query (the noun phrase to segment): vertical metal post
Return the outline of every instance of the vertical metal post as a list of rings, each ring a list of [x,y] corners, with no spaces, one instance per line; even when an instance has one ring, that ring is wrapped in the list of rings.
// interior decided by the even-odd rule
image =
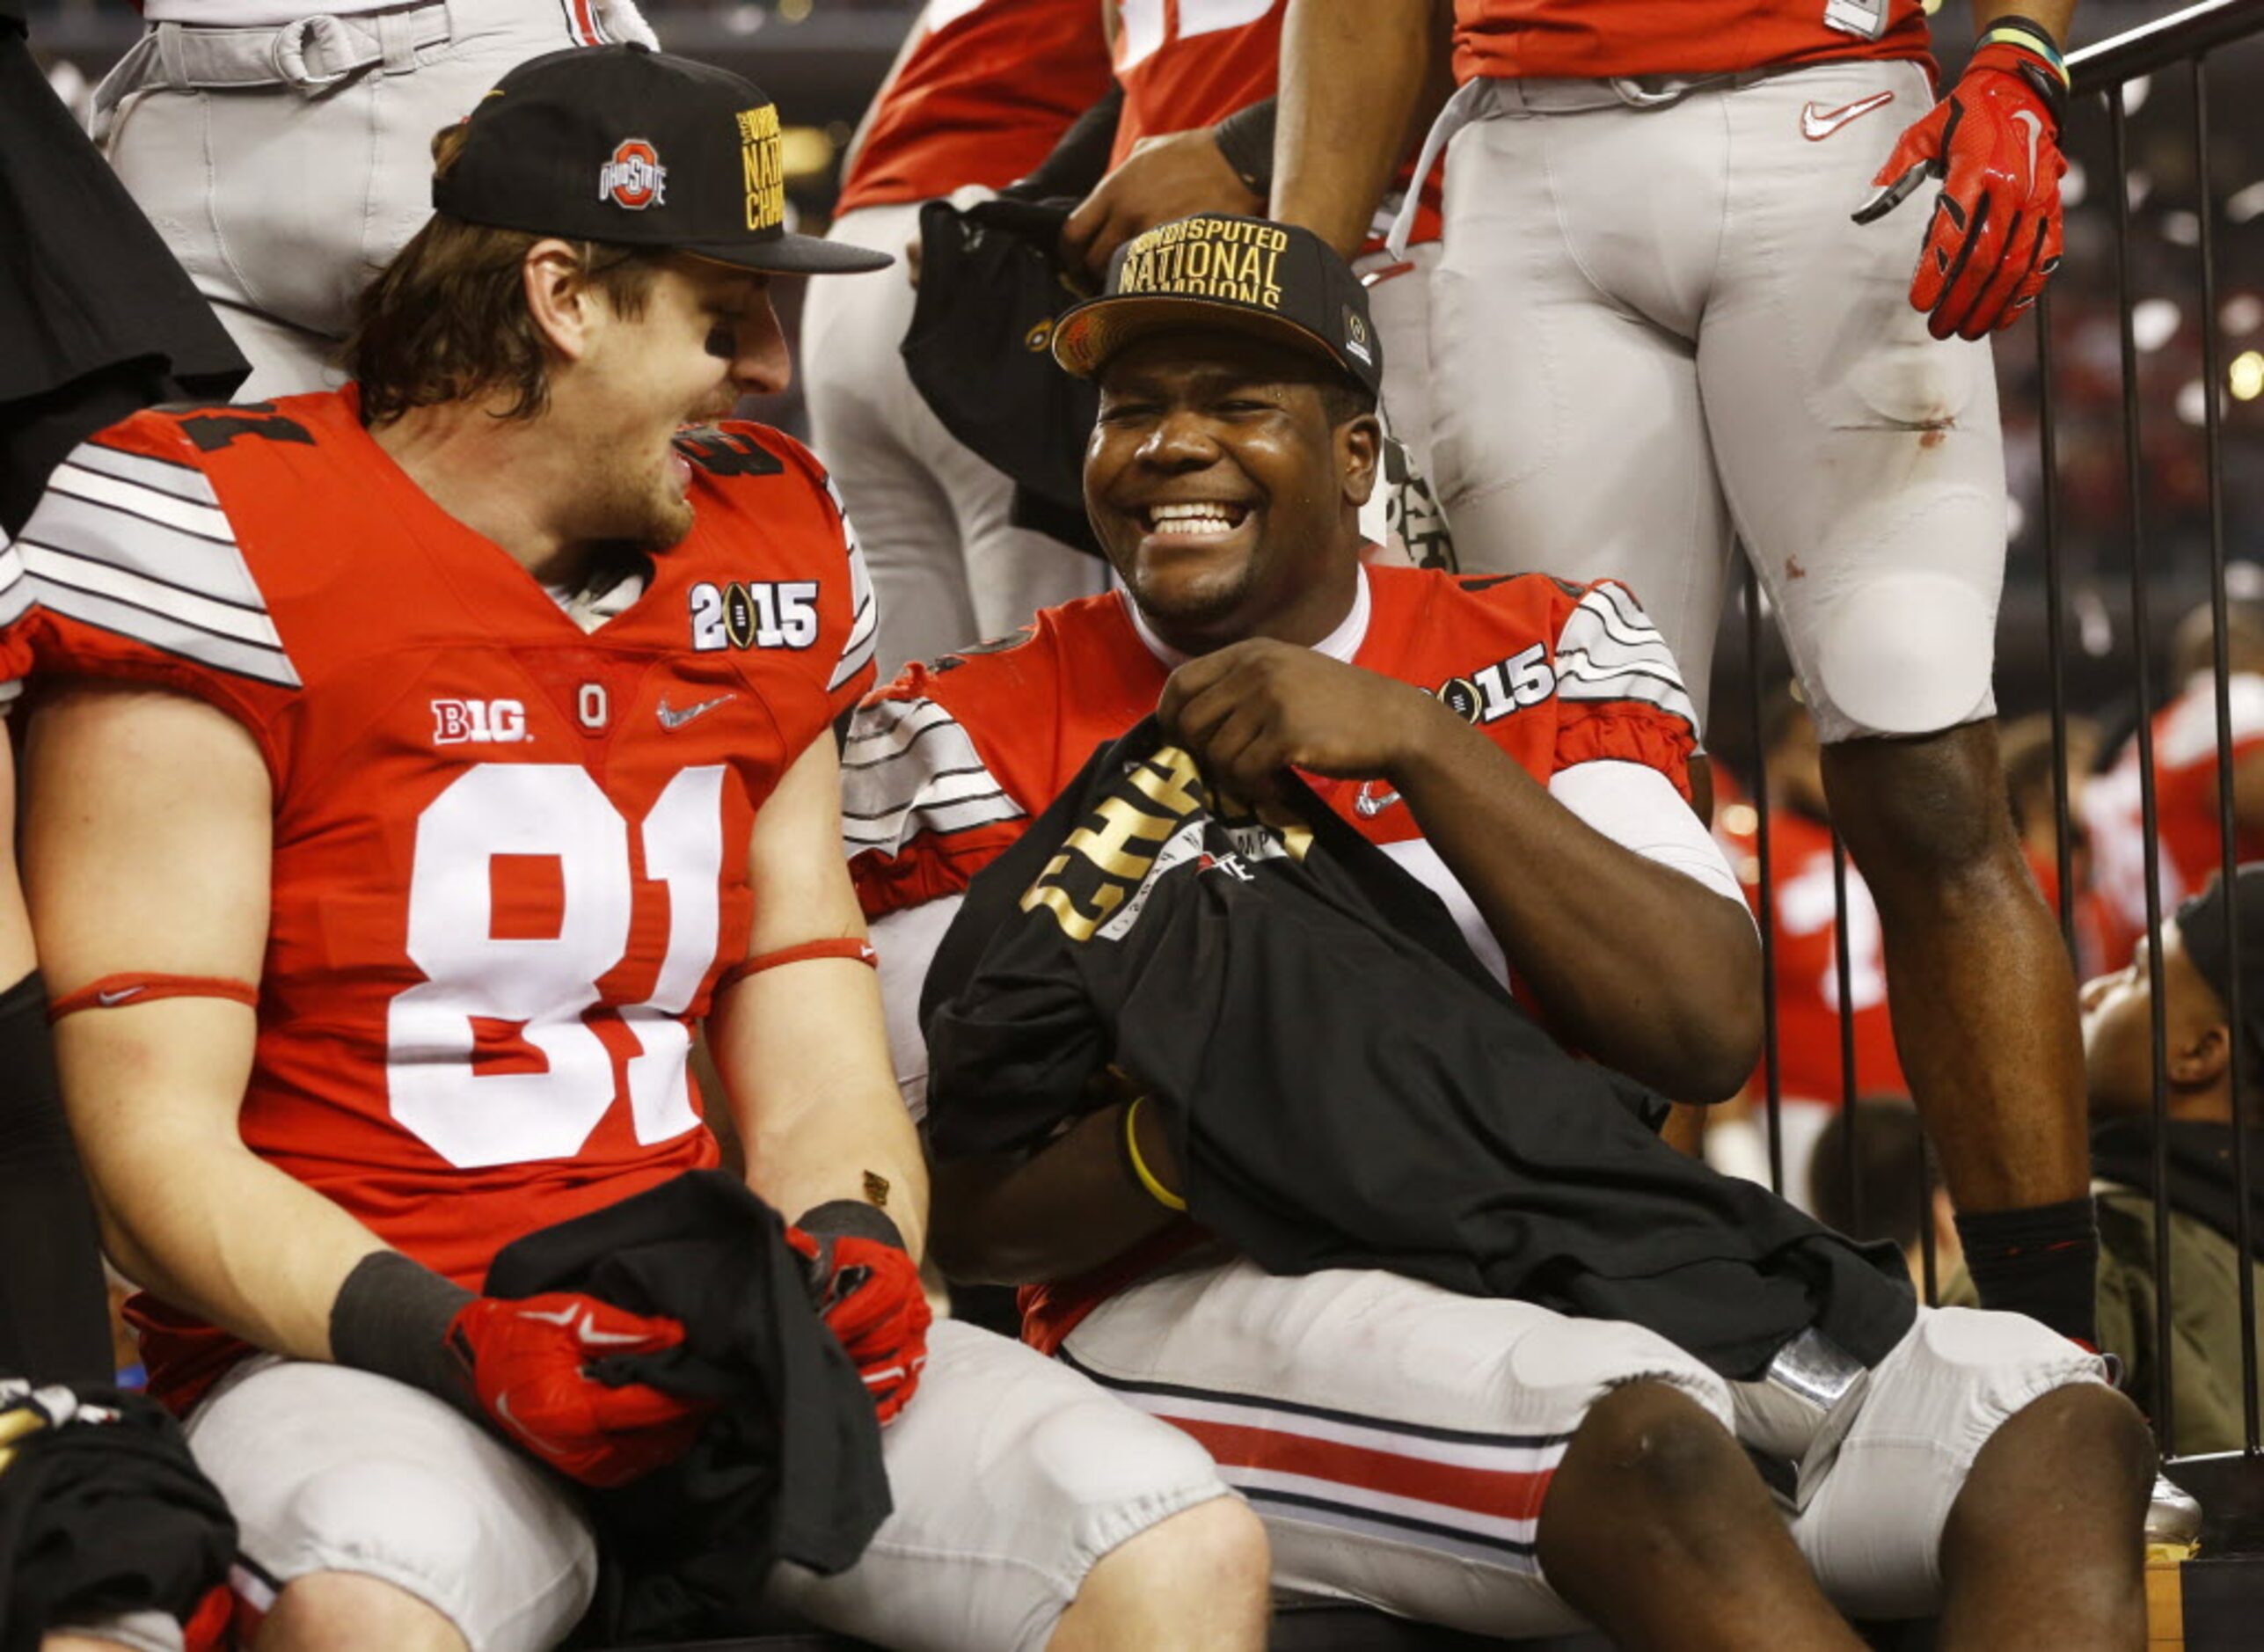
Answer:
[[[1758,917],[1764,979],[1766,1143],[1771,1189],[1781,1196],[1786,1186],[1781,1122],[1782,1098],[1779,1021],[1775,968],[1775,920],[1769,786],[1764,745],[1762,590],[1749,558],[1741,556],[1745,615],[1753,808],[1756,813],[1756,855],[1760,898]]]
[[[2151,1020],[2156,1255],[2164,1278],[2172,1271],[2166,1125],[2166,1043],[2163,963],[2156,940],[2162,922],[2158,808],[2152,718],[2155,709],[2150,657],[2151,630],[2145,571],[2139,370],[2133,324],[2127,114],[2122,82],[2107,91],[2110,143],[2130,567],[2131,610],[2139,717],[2136,728],[2140,769]],[[2175,1451],[2173,1365],[2174,1327],[2170,1292],[2157,1292],[2155,1427],[2165,1455]]]
[[[2064,942],[2072,961],[2075,957],[2073,851],[2068,759],[2065,662],[2065,604],[2056,488],[2056,446],[2050,312],[2051,295],[2048,287],[2032,311],[2037,344],[2040,469],[2040,526],[2044,552],[2049,688],[2052,743],[2057,884],[2057,913]]]
[[[1849,1219],[1858,1232],[1864,1232],[1866,1214],[1858,1139],[1857,1100],[1859,1085],[1848,911],[1848,868],[1845,847],[1835,826],[1831,837],[1834,910],[1834,947],[1838,1022],[1843,1121],[1841,1144],[1849,1198]]]
[[[2228,897],[2237,897],[2238,849],[2233,749],[2230,702],[2230,659],[2222,472],[2221,399],[2225,389],[2217,314],[2213,227],[2216,209],[2209,173],[2208,82],[2205,55],[2191,59],[2202,284],[2202,369],[2209,525],[2210,589],[2214,636],[2214,676],[2220,844],[2220,873]],[[2246,1451],[2253,1456],[2260,1451],[2259,1379],[2255,1347],[2256,1312],[2249,1201],[2251,1181],[2239,924],[2231,925],[2232,967],[2228,970],[2227,1008],[2231,1027],[2229,1081],[2233,1100],[2232,1155],[2237,1194],[2235,1215],[2241,1341]]]

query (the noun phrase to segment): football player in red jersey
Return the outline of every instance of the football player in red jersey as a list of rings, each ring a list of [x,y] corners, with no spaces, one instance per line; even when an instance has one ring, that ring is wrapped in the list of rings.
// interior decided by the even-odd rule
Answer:
[[[701,1408],[649,1385],[609,1386],[592,1354],[668,1349],[684,1327],[574,1296],[511,1303],[474,1294],[504,1243],[718,1159],[685,1068],[694,1024],[704,1018],[756,1191],[795,1220],[824,1317],[873,1391],[895,1509],[858,1564],[830,1578],[782,1566],[771,1594],[820,1622],[898,1647],[1259,1646],[1265,1612],[1262,1536],[1197,1447],[1007,1340],[927,1319],[917,1277],[927,1178],[889,1082],[869,949],[837,844],[834,723],[869,680],[874,604],[852,535],[814,460],[776,431],[711,420],[789,373],[766,286],[771,274],[875,267],[881,256],[785,232],[775,107],[738,77],[631,48],[548,56],[515,71],[441,142],[434,221],[365,296],[347,391],[135,416],[79,448],[23,537],[43,666],[75,678],[38,717],[26,855],[34,916],[56,974],[66,1087],[119,1258],[140,1281],[153,1389],[187,1412],[192,1444],[235,1509],[246,1555],[279,1583],[263,1646],[548,1648],[588,1604],[594,1540],[564,1479],[617,1485],[686,1448]]]
[[[912,320],[915,294],[902,269],[821,284],[806,296],[801,327],[812,434],[861,530],[882,615],[878,658],[884,672],[978,635],[1003,635],[1037,609],[1105,588],[1106,569],[1095,559],[1013,521],[1011,482],[950,435],[909,378],[899,347]],[[1070,123],[1106,89],[1110,72],[1099,0],[933,0],[922,12],[850,149],[831,238],[895,250],[917,239],[920,206],[931,198],[997,190],[1032,172]]]
[[[1433,281],[1434,468],[1464,567],[1625,579],[1659,623],[1703,712],[1731,545],[1742,542],[1775,610],[1822,737],[1833,815],[1879,905],[1897,1042],[1915,1099],[1939,1151],[1982,1297],[2089,1341],[2097,1235],[2089,1197],[2073,974],[2005,818],[1995,748],[1990,662],[2005,543],[2005,476],[1987,334],[2026,311],[2059,258],[2063,42],[2074,0],[1974,0],[1982,44],[1937,102],[1924,7],[1906,0],[1456,0],[1450,23],[1434,0],[1337,9],[1302,0],[1291,13],[1273,212],[1347,246],[1365,230],[1430,68],[1450,54],[1459,85],[1425,148],[1445,150],[1448,252]],[[1931,215],[1891,210],[1932,176]]]
[[[923,1104],[926,1069],[915,1008],[926,966],[972,878],[1012,844],[1092,753],[1152,709],[1223,787],[1262,796],[1284,765],[1444,901],[1478,954],[1567,1040],[1677,1094],[1722,1096],[1742,1080],[1758,1044],[1757,943],[1733,876],[1683,798],[1693,711],[1659,632],[1618,586],[1363,567],[1357,510],[1376,476],[1375,362],[1347,347],[1368,335],[1351,271],[1311,235],[1253,219],[1196,217],[1128,242],[1106,296],[1062,318],[1056,358],[1101,378],[1100,419],[1086,453],[1087,504],[1127,591],[1047,611],[1020,637],[911,670],[860,707],[844,752],[844,844],[884,961],[883,990],[907,1100]],[[2102,1384],[2099,1359],[2019,1315],[1924,1310],[1861,1387],[1780,1436],[1766,1427],[1797,1357],[1732,1381],[1652,1331],[1349,1268],[1274,1278],[1191,1228],[1166,1135],[1133,1098],[1111,1099],[1038,1151],[938,1166],[935,1244],[947,1269],[1026,1285],[1029,1339],[1201,1439],[1268,1523],[1278,1584],[1496,1636],[1549,1633],[1587,1616],[1624,1646],[1859,1645],[1833,1607],[1890,1617],[1939,1609],[1950,1645],[2136,1645],[2144,1634],[2138,1540],[2151,1449],[2136,1412]],[[1788,1526],[1736,1440],[1807,1458]],[[1851,1380],[1845,1353],[1812,1330],[1796,1342],[1827,1386]],[[1204,1006],[1210,1035],[1232,1037],[1231,1006]]]

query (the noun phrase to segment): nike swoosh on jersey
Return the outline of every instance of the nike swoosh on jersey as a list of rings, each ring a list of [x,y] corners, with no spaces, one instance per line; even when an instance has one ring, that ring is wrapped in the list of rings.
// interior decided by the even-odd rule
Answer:
[[[1400,794],[1395,790],[1373,794],[1369,788],[1374,783],[1363,783],[1355,800],[1355,811],[1363,817],[1372,818],[1399,801]]]
[[[1811,142],[1822,141],[1855,120],[1892,101],[1895,94],[1888,90],[1829,112],[1820,111],[1814,102],[1806,103],[1801,112],[1800,121],[1803,136]]]
[[[98,1004],[104,1007],[112,1007],[128,1002],[142,994],[145,988],[137,985],[121,989],[99,991],[97,997]]]
[[[697,718],[725,704],[735,697],[732,692],[726,693],[679,711],[670,707],[664,696],[657,706],[657,715],[663,727],[672,730],[682,727]]]

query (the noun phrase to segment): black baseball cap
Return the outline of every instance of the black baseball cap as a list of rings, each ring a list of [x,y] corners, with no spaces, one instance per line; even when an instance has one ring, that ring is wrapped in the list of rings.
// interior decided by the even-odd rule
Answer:
[[[1372,397],[1380,389],[1382,360],[1363,287],[1343,259],[1317,236],[1302,228],[1252,217],[1203,213],[1160,224],[1127,241],[1112,258],[1103,294],[1064,311],[1054,329],[1052,348],[1055,362],[1073,374],[1090,377],[1129,341],[1159,330],[1220,327],[1271,337],[1329,361]]]
[[[881,269],[894,261],[887,253],[787,232],[778,116],[772,100],[746,79],[714,66],[629,43],[559,50],[520,64],[503,77],[466,119],[467,138],[451,168],[433,181],[435,208],[473,224],[634,246],[667,247],[738,268],[787,274],[852,273]]]
[[[2258,1071],[2253,1064],[2264,1055],[2264,863],[2238,866],[2230,896],[2220,875],[2213,876],[2206,888],[2180,903],[2175,917],[2187,953],[2221,1000],[2230,1006],[2231,976],[2236,967],[2240,972],[2242,1017],[2253,1074]]]

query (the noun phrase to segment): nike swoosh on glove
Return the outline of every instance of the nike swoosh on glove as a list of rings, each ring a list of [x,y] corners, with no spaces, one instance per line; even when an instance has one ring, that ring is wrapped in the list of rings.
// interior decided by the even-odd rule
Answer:
[[[816,1206],[786,1231],[787,1241],[804,1256],[814,1306],[856,1365],[884,1425],[892,1421],[910,1399],[927,1358],[926,1338],[931,1317],[917,1270],[892,1220],[874,1207],[851,1199]]]
[[[713,1404],[674,1396],[648,1385],[609,1377],[609,1363],[623,1356],[657,1354],[683,1343],[685,1329],[676,1319],[636,1315],[581,1294],[559,1292],[518,1299],[476,1297],[453,1316],[447,1340],[479,1406],[508,1437],[576,1481],[595,1487],[621,1486],[679,1457],[691,1445]]]
[[[1943,179],[1910,289],[1911,304],[1927,316],[1933,337],[1978,339],[2012,322],[2035,302],[2061,259],[2063,245],[2061,113],[2066,94],[2057,72],[2041,55],[2019,45],[1991,41],[1979,48],[1949,95],[1905,131],[1873,182],[1879,192],[1852,216],[1858,223],[1874,223],[1914,193],[1928,176]]]

